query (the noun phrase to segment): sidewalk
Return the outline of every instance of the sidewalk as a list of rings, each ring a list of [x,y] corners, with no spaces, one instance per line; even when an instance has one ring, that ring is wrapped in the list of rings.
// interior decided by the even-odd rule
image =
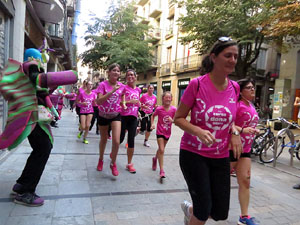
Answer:
[[[136,138],[136,151],[133,160],[137,173],[132,175],[124,169],[127,161],[125,143],[121,144],[117,161],[118,168],[120,173],[118,177],[113,177],[109,168],[109,155],[112,141],[108,141],[104,162],[104,168],[102,172],[97,171],[99,136],[95,134],[95,126],[88,137],[89,145],[83,144],[81,140],[77,139],[78,128],[76,114],[64,109],[62,119],[59,123],[59,128],[53,129],[54,139],[54,147],[43,175],[36,192],[46,199],[45,204],[41,207],[32,208],[14,204],[10,195],[11,188],[20,174],[23,168],[31,148],[26,140],[18,149],[0,162],[0,225],[183,225],[183,214],[179,204],[185,199],[190,200],[186,185],[179,167],[178,160],[179,145],[182,132],[178,127],[173,126],[172,135],[166,149],[165,166],[166,177],[162,185],[159,181],[159,171],[152,171],[151,166],[152,158],[156,151],[157,144],[154,133],[150,136],[150,148],[143,147],[143,136],[139,135]],[[278,161],[276,168],[258,163],[253,158],[251,190],[250,214],[260,220],[262,225],[287,224],[300,225],[300,191],[292,189],[293,184],[300,182],[299,162],[295,161],[295,168],[290,168],[284,157]],[[238,192],[236,178],[232,178],[231,201],[230,212],[228,220],[219,222],[210,221],[206,224],[215,224],[236,225],[239,214]]]

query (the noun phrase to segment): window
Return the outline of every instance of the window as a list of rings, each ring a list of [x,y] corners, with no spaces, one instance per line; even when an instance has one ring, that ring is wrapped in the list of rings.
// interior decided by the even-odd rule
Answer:
[[[258,57],[256,61],[257,62],[256,64],[256,68],[258,69],[265,70],[266,68],[266,62],[267,50],[265,49],[260,49],[260,52]]]

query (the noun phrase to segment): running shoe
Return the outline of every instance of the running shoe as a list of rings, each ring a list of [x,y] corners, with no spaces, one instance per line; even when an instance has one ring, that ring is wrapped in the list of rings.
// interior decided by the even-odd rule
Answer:
[[[158,158],[154,157],[152,159],[152,169],[154,172],[157,168],[157,159]]]
[[[98,162],[97,169],[98,171],[102,171],[103,169],[103,160],[98,159],[100,160]]]
[[[192,205],[191,203],[185,200],[185,201],[181,203],[181,208],[184,213],[184,225],[188,225],[189,223],[189,222],[191,215],[189,209]]]
[[[256,217],[252,217],[248,216],[249,217],[239,217],[238,225],[244,225],[242,224],[251,225],[259,225],[259,222],[254,218]]]
[[[160,170],[160,178],[165,178],[166,176],[165,177],[165,172],[162,170]]]
[[[111,162],[110,167],[112,171],[112,175],[114,176],[118,176],[119,174],[118,170],[117,169],[116,163],[112,164]]]
[[[108,140],[111,140],[113,138],[110,136],[108,136]]]
[[[83,141],[84,144],[89,144],[89,143],[85,138]]]
[[[134,174],[135,172],[136,174],[136,170],[133,166],[133,163],[129,164],[128,165],[127,163],[126,168],[129,172]]]
[[[150,147],[150,143],[149,145],[148,141],[144,141],[144,146],[149,147]]]
[[[82,133],[84,132],[80,131],[77,136],[78,139],[80,139],[82,135]]]
[[[40,206],[44,204],[44,199],[43,199],[34,193],[25,193],[23,194],[17,194],[14,201],[15,203],[27,206],[34,207]]]

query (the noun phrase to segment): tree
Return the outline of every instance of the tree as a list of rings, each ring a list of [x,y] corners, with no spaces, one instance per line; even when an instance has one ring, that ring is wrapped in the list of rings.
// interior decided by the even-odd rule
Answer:
[[[178,21],[183,30],[187,35],[180,40],[184,43],[193,43],[193,48],[194,46],[201,55],[209,52],[209,48],[219,37],[226,36],[230,37],[239,41],[239,55],[235,73],[240,78],[245,77],[249,73],[252,64],[257,59],[262,44],[265,40],[264,34],[262,33],[264,29],[261,25],[264,20],[269,17],[271,11],[274,10],[274,0],[201,0],[186,0],[182,1],[179,1],[179,4],[185,7],[187,12],[185,16],[181,17]]]
[[[294,1],[286,0],[279,0],[279,1],[277,5],[278,7],[267,20],[263,22],[263,26],[267,28],[262,32],[267,36],[276,40],[280,42],[284,38],[288,36],[296,36],[300,35],[300,4],[299,0]]]
[[[146,25],[138,22],[138,18],[134,13],[133,5],[130,4],[126,6],[122,5],[117,6],[111,5],[108,18],[102,19],[95,17],[92,24],[88,26],[85,38],[85,44],[91,48],[80,55],[83,65],[87,65],[96,70],[102,68],[106,69],[109,64],[117,63],[121,66],[121,70],[124,71],[129,68],[133,68],[140,72],[144,72],[150,67],[153,57],[151,53],[150,41],[149,39],[145,40],[149,27]]]

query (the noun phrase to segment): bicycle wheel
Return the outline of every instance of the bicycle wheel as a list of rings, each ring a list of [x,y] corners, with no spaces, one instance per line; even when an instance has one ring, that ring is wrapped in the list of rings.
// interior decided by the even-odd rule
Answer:
[[[251,147],[251,153],[256,154],[254,155],[259,155],[259,154],[263,148],[263,147],[267,141],[273,138],[274,138],[274,136],[273,132],[269,132],[266,136],[266,133],[262,133],[257,135],[254,139]]]
[[[269,163],[273,162],[274,158],[274,153],[275,139],[276,139],[275,137],[270,139],[263,145],[262,149],[259,154],[259,159],[260,157],[261,162],[265,163]],[[282,152],[284,147],[283,142],[284,144],[284,138],[280,138],[279,137],[277,146],[278,146],[277,150],[277,154],[276,159],[279,157]]]

